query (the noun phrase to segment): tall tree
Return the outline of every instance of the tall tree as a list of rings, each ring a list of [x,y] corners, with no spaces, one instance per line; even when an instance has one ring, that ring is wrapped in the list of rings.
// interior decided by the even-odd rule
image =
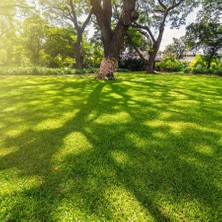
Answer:
[[[23,17],[30,8],[30,5],[26,5],[27,1],[25,0],[15,0],[9,1],[5,0],[1,0],[0,3],[0,52],[1,56],[0,60],[0,64],[5,65],[20,65],[20,64],[16,62],[21,59],[17,59],[22,57],[22,53],[20,49],[19,42],[17,34],[20,30],[20,25],[21,21],[22,20],[18,21],[18,17]]]
[[[186,34],[189,46],[193,49],[199,50],[202,49],[204,53],[204,57],[206,61],[207,65],[207,68],[210,68],[211,64],[211,63],[215,57],[216,57],[218,52],[222,49],[222,25],[219,23],[215,23],[211,22],[209,23],[203,22],[199,22],[201,23],[194,23],[190,24],[187,28]]]
[[[75,0],[60,0],[56,1],[52,0],[40,0],[41,5],[42,5],[48,9],[45,15],[50,16],[54,22],[58,23],[62,23],[63,27],[66,22],[68,27],[71,21],[71,23],[76,31],[77,35],[76,42],[75,40],[74,46],[76,65],[77,69],[82,69],[83,67],[84,52],[83,47],[83,34],[90,20],[92,14],[91,9],[91,8],[88,1]],[[59,17],[59,22],[58,20]]]
[[[43,50],[45,41],[46,41],[45,30],[46,25],[45,21],[38,15],[34,14],[28,18],[23,22],[22,33],[21,35],[24,48],[26,49],[27,54],[30,59],[31,63],[34,65],[40,65],[40,59],[41,51]]]
[[[154,0],[152,1],[144,0],[139,1],[140,13],[140,21],[133,24],[133,26],[138,29],[140,33],[146,37],[148,42],[151,42],[151,46],[148,53],[149,55],[148,59],[142,54],[144,53],[139,53],[140,57],[143,59],[146,64],[146,69],[147,73],[154,73],[154,66],[155,58],[160,47],[164,32],[165,26],[167,22],[172,25],[170,27],[178,28],[181,24],[185,24],[185,20],[187,15],[192,11],[193,7],[197,5],[198,1],[194,0],[195,1],[187,0]],[[139,52],[139,48],[137,51]]]
[[[114,21],[113,14],[115,4],[112,4],[112,0],[90,0],[92,7],[93,13],[96,17],[101,32],[104,51],[104,57],[101,62],[99,70],[97,76],[98,79],[104,79],[109,80],[114,79],[114,72],[118,65],[118,59],[125,35],[132,22],[136,21],[138,17],[138,13],[135,10],[135,4],[136,0],[123,0],[121,6],[122,12]],[[120,1],[114,1],[119,4],[120,4]]]

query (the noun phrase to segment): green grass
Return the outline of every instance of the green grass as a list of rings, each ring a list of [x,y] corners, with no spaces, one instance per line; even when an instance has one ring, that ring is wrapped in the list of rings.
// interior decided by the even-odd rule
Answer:
[[[168,75],[124,74],[117,74],[118,80],[107,82],[94,80],[92,76],[76,77],[41,77],[37,76],[1,77],[0,82],[0,221],[147,221],[221,221],[222,215],[222,94],[222,79],[217,77]]]

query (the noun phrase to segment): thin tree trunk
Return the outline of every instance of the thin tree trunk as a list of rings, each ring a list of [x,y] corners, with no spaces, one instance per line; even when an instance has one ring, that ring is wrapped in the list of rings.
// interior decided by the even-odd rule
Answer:
[[[153,53],[149,53],[149,58],[147,62],[146,68],[146,72],[149,73],[154,73],[154,69],[155,59],[157,53],[155,52],[151,52]]]
[[[172,6],[171,8],[167,8],[160,0],[159,2],[163,8],[164,9],[164,13],[161,24],[160,23],[159,32],[156,40],[152,32],[148,26],[143,26],[136,23],[136,27],[142,29],[144,29],[149,35],[149,41],[152,40],[152,43],[153,45],[150,52],[149,53],[149,58],[146,64],[146,72],[149,73],[154,73],[154,68],[155,60],[157,53],[159,50],[162,39],[163,36],[166,19],[170,9],[174,9],[172,8],[176,6]],[[146,61],[145,58],[144,61]]]
[[[78,22],[78,18],[75,6],[74,0],[69,0],[70,12],[68,8],[68,18],[70,19],[74,26],[77,32],[77,39],[74,45],[75,54],[76,64],[76,68],[79,69],[83,69],[83,62],[84,56],[83,51],[84,53],[82,37],[85,29],[91,18],[92,12],[92,10],[90,10],[88,15],[85,20],[80,26],[80,23]]]
[[[210,69],[211,64],[211,60],[210,59],[207,63],[207,69]]]
[[[163,35],[164,31],[164,29],[166,18],[168,14],[168,13],[167,9],[166,12],[164,14],[163,21],[162,21],[159,29],[159,33],[157,38],[158,39],[154,41],[153,48],[150,50],[152,50],[149,54],[148,64],[147,69],[146,68],[147,73],[154,73],[154,68],[155,60],[157,53],[159,50]]]
[[[83,69],[83,59],[84,55],[83,57],[82,40],[82,33],[78,33],[77,35],[77,39],[75,44],[74,47],[75,51],[76,67],[78,69]]]
[[[215,54],[214,50],[213,53],[211,53],[207,62],[207,69],[210,69],[211,64],[214,56]]]

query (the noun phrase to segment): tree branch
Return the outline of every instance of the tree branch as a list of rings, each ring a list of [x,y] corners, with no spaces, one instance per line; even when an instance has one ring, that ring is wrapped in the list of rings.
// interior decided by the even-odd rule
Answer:
[[[179,0],[181,1],[176,2],[176,0],[174,0],[172,5],[168,8],[168,11],[172,10],[177,7],[183,2],[185,1],[183,0]]]
[[[159,33],[157,39],[156,43],[155,41],[156,46],[158,49],[159,51],[159,47],[161,43],[163,35],[165,25],[166,19],[167,16],[169,11],[167,10],[166,10],[163,16],[162,22],[160,24],[159,29]]]
[[[164,3],[160,0],[158,0],[158,2],[161,6],[162,8],[167,9],[167,6],[163,4]]]
[[[129,41],[133,47],[136,52],[143,61],[147,61],[143,54],[142,53],[139,49],[139,48],[135,46],[135,43],[134,45],[131,37],[128,33],[127,36],[129,40]]]
[[[102,8],[99,0],[90,0],[90,2],[92,6],[93,11],[92,11],[94,15],[95,13],[96,17],[98,14],[102,15],[103,13],[103,9]]]
[[[108,15],[105,14],[100,2],[102,1],[98,0],[90,0],[90,1],[92,8],[92,13],[95,14],[95,15],[97,19],[98,25],[99,25],[101,30],[107,30],[103,32],[102,31],[103,35],[104,35],[104,34],[108,36],[113,32],[111,26],[111,21],[110,23],[106,16]]]
[[[78,31],[79,27],[76,14],[74,5],[73,0],[69,0],[71,1],[69,3],[71,8],[72,14],[73,18],[72,16],[74,24],[76,29],[77,29]]]
[[[134,45],[133,46],[133,47],[136,52],[143,61],[147,61],[147,60],[144,55],[143,55],[139,49],[139,48]]]
[[[146,30],[148,33],[151,40],[153,44],[157,41],[156,40],[153,34],[148,26],[144,26],[137,23],[138,22],[133,22],[135,23],[131,26],[133,27],[139,29],[137,28],[141,29]]]
[[[92,14],[92,10],[91,10],[88,15],[81,28],[82,30],[83,32],[89,22],[91,18]]]

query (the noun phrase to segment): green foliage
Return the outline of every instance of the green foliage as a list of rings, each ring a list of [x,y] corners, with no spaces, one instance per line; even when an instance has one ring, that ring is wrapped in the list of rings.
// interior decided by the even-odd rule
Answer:
[[[217,67],[213,69],[213,73],[216,75],[222,76],[222,66],[218,67]]]
[[[196,68],[196,66],[200,65],[204,67],[205,65],[206,67],[206,62],[204,60],[202,55],[198,54],[194,57],[196,58],[192,61],[191,61],[189,65],[190,69],[192,69]]]
[[[84,59],[84,63],[85,67],[90,68],[99,68],[101,60],[102,60],[103,56],[103,48],[101,40],[99,36],[97,35],[98,33],[94,35],[89,41],[85,41],[84,44],[85,55]]]
[[[0,67],[0,75],[63,75],[64,73],[64,69],[54,69],[43,67]]]
[[[33,65],[41,65],[40,62],[40,56],[42,50],[43,52],[45,41],[46,41],[45,28],[46,24],[44,20],[38,15],[34,14],[29,17],[23,22],[22,27],[21,42],[25,49],[28,57]]]
[[[192,70],[188,67],[186,67],[183,72],[187,74],[191,73]]]
[[[202,64],[198,64],[192,69],[192,73],[195,74],[210,74],[210,70],[206,68],[207,67],[200,65]]]
[[[54,75],[79,74],[94,73],[98,70],[96,69],[91,68],[89,69],[81,69],[81,70],[69,68],[56,68],[38,67],[1,67],[0,65],[0,75]]]
[[[73,48],[75,44],[76,38],[76,34],[73,29],[72,27],[63,28],[53,27],[48,27],[46,31],[46,37],[47,41],[45,41],[44,48],[44,52],[48,57],[46,61],[45,62],[46,66],[51,67],[65,67],[63,66],[73,67],[75,62],[74,58],[76,53]]]
[[[206,65],[209,70],[210,67],[212,62],[216,59],[217,59],[218,52],[222,49],[222,27],[221,23],[211,22],[207,23],[202,21],[198,23],[193,23],[191,24],[187,27],[186,36],[188,43],[189,47],[193,50],[197,50],[202,49],[204,53],[204,60],[206,61]]]
[[[159,62],[156,62],[155,67],[156,70],[160,71],[173,72],[177,72],[182,71],[186,68],[186,64],[181,62],[180,61],[175,59],[171,57],[166,57],[165,59]]]
[[[198,12],[198,20],[201,20],[207,22],[216,22],[220,23],[221,22],[222,10],[222,4],[221,0],[203,0],[203,5],[202,9]]]
[[[139,50],[143,51],[150,47],[150,46],[145,38],[137,29],[130,27],[127,32],[126,34],[124,43],[123,48],[124,49],[128,48],[128,50],[133,51],[135,47],[141,49]]]
[[[146,37],[148,47],[146,51],[148,51],[150,56],[150,61],[146,64],[149,66],[148,70],[152,71],[153,67],[154,59],[159,49],[164,33],[164,28],[167,23],[171,25],[172,28],[179,28],[181,24],[185,24],[186,16],[199,4],[200,0],[188,0],[162,1],[158,1],[138,0],[138,7],[140,11],[139,21],[140,25],[136,25],[140,33]],[[178,65],[171,61],[167,61],[168,65],[160,68],[170,71],[176,71],[180,69]],[[180,47],[177,47],[177,54],[179,50],[179,58],[186,49],[182,49],[183,44],[179,43]]]
[[[141,59],[134,58],[130,58],[128,59],[121,59],[119,63],[119,68],[123,69],[127,69],[131,71],[144,71],[145,69],[145,64],[143,60]]]
[[[177,39],[178,38],[173,38],[173,43],[167,46],[166,47],[164,51],[164,54],[169,56],[173,56],[173,54],[176,58],[177,59],[182,59],[184,55],[188,50],[188,47],[186,42],[186,38],[183,36],[181,37]]]
[[[221,62],[217,62],[220,60],[215,60],[215,62],[212,62],[210,68],[207,68],[207,62],[205,58],[206,58],[205,56],[197,54],[194,60],[189,64],[189,68],[183,72],[188,73],[188,69],[189,71],[189,73],[198,74],[210,74],[221,75],[221,70],[222,64]]]

